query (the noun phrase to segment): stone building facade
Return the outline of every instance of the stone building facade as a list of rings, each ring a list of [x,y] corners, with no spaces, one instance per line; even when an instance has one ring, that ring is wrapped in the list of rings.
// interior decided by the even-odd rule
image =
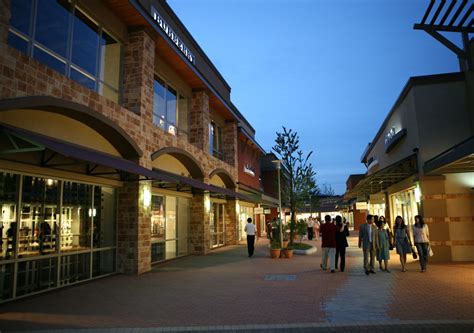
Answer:
[[[10,279],[0,292],[0,300],[8,300],[78,281],[117,272],[140,274],[151,270],[151,263],[192,253],[207,254],[214,246],[213,239],[219,239],[218,245],[234,244],[237,240],[237,214],[239,195],[235,191],[237,180],[237,127],[242,123],[250,125],[230,101],[230,88],[165,1],[74,1],[66,8],[53,1],[47,3],[53,14],[46,13],[39,5],[40,0],[32,1],[33,8],[23,8],[10,0],[0,0],[0,125],[1,137],[0,173],[4,182],[0,188],[0,206],[6,207],[2,219],[2,255],[0,259],[0,273]],[[58,44],[39,34],[47,28],[47,15],[63,14],[72,31],[65,44],[69,50],[64,57],[57,50]],[[92,188],[92,203],[66,207],[67,186]],[[92,31],[98,35],[96,66],[100,68],[94,75],[83,68],[89,67],[84,46]],[[46,256],[52,278],[34,281],[20,292],[19,275],[23,269],[32,274],[43,270]],[[46,192],[42,202],[29,204],[27,200],[30,178]],[[56,184],[60,199],[51,204],[46,202],[51,181]],[[121,75],[115,87],[106,80],[115,74],[108,68],[114,65]],[[72,261],[84,269],[80,278],[69,274]],[[108,192],[114,193],[110,202],[116,201],[116,210],[105,204]],[[82,209],[86,213],[76,220],[66,216]],[[108,237],[115,238],[108,247],[95,246]],[[156,12],[168,26],[167,34],[156,20]],[[43,225],[55,224],[48,236],[44,236]],[[166,103],[157,105],[162,90]],[[37,149],[43,153],[40,163],[36,159]],[[29,144],[37,148],[26,151],[22,145]],[[50,209],[52,214],[48,224],[46,216]],[[48,163],[59,158],[62,163]],[[183,54],[185,48],[191,56]]]

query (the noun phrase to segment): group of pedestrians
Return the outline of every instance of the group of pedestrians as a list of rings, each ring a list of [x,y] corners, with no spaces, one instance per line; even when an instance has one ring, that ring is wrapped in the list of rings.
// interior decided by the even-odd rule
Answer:
[[[401,216],[396,217],[394,225],[393,233],[383,215],[379,217],[368,214],[365,223],[360,226],[359,233],[358,245],[363,251],[363,264],[366,275],[375,274],[374,264],[377,259],[380,271],[390,273],[389,266],[390,252],[394,247],[397,253],[400,257],[401,268],[402,272],[406,272],[407,254],[413,254],[414,259],[418,253],[421,272],[426,272],[429,255],[432,255],[432,251],[429,245],[429,230],[423,219],[420,215],[415,216],[415,223],[413,229],[414,246],[413,246],[408,228]],[[346,247],[348,247],[347,236],[349,237],[348,224],[342,221],[341,215],[336,216],[334,224],[329,215],[325,215],[325,223],[320,226],[320,232],[322,240],[322,262],[320,266],[324,270],[330,269],[333,274],[338,267],[342,273],[345,269],[345,257]]]
[[[345,271],[345,257],[346,247],[348,247],[347,237],[349,236],[348,225],[347,223],[343,223],[341,216],[336,216],[334,224],[329,215],[325,215],[325,223],[320,226],[320,231],[322,242],[321,249],[322,247],[322,262],[320,266],[324,270],[330,269],[331,273],[334,273],[337,268],[338,270],[338,264],[341,272]],[[329,268],[328,265],[328,260],[329,262]]]

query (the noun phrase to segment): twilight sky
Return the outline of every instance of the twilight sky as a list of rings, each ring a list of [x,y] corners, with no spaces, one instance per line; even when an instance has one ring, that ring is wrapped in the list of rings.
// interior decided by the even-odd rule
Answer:
[[[425,32],[412,29],[414,23],[419,23],[430,0],[167,0],[170,5],[232,88],[231,99],[256,130],[256,140],[269,152],[274,143],[275,134],[283,125],[299,132],[302,149],[306,152],[313,151],[313,161],[319,186],[326,183],[332,186],[337,194],[345,193],[345,182],[351,173],[365,173],[365,167],[359,162],[366,145],[372,140],[410,76],[415,76],[458,71],[457,57]]]

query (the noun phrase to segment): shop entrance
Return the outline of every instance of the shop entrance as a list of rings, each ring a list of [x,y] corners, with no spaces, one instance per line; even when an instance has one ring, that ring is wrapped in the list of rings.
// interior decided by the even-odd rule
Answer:
[[[415,192],[415,187],[414,187],[407,190],[393,194],[391,196],[392,205],[393,213],[393,220],[395,220],[396,216],[401,216],[404,220],[410,231],[411,231],[414,224],[414,218],[418,213],[418,205],[416,201]]]
[[[211,244],[211,248],[222,246],[225,244],[225,233],[224,210],[224,204],[218,203],[213,202],[212,204],[210,218],[210,230]]]

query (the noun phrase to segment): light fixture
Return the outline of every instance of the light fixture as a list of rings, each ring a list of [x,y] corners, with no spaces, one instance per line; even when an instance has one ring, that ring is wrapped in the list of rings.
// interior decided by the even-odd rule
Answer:
[[[211,208],[211,204],[210,197],[209,193],[205,193],[204,196],[204,207],[206,212],[209,213]]]
[[[150,187],[148,186],[144,186],[143,191],[143,206],[146,208],[150,207],[151,203],[151,194]]]
[[[415,201],[418,203],[422,202],[421,201],[421,193],[419,185],[417,185],[414,190]]]
[[[47,186],[52,186],[54,182],[53,179],[47,179],[46,184],[47,182]]]

